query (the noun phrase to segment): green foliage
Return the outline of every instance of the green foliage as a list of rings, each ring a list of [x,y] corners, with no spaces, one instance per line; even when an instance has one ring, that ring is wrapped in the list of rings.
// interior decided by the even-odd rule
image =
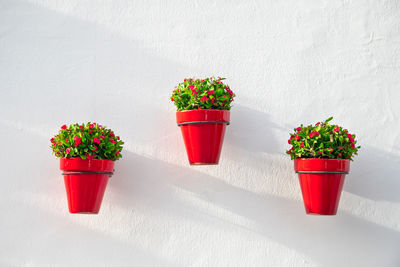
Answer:
[[[353,160],[353,156],[356,155],[361,146],[356,146],[357,141],[355,139],[355,135],[348,132],[348,130],[336,125],[328,124],[334,118],[331,117],[321,123],[321,121],[314,125],[305,126],[301,125],[300,127],[294,129],[294,133],[290,134],[290,138],[287,142],[293,146],[285,152],[290,155],[291,159],[302,158],[317,158],[340,159],[348,159]]]
[[[58,134],[51,139],[51,147],[56,157],[61,158],[70,158],[79,157],[83,159],[106,159],[115,161],[122,157],[121,153],[124,142],[117,136],[115,136],[112,130],[95,123],[89,123],[78,125],[80,124],[72,124],[68,126],[64,125],[61,128]]]
[[[178,111],[200,109],[230,110],[233,99],[235,95],[229,87],[221,81],[226,78],[219,78],[209,77],[211,78],[199,79],[194,79],[190,78],[186,79],[176,87],[170,99],[173,101],[176,106]]]

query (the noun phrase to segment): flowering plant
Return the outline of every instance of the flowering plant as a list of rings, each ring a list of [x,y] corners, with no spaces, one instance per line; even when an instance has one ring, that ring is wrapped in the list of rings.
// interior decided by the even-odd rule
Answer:
[[[58,134],[51,138],[51,147],[56,157],[61,158],[70,158],[79,157],[83,159],[106,159],[115,161],[122,157],[121,153],[123,143],[118,136],[115,136],[114,132],[111,130],[98,124],[89,122],[86,124],[80,124],[63,125]]]
[[[291,134],[288,142],[293,147],[285,152],[291,156],[291,159],[302,158],[317,158],[340,159],[348,159],[352,160],[353,155],[357,155],[358,149],[361,147],[355,145],[357,142],[354,134],[350,134],[347,129],[344,128],[337,125],[332,125],[328,123],[334,118],[332,116],[323,122],[319,122],[314,125],[304,126],[302,125],[294,129],[295,133]]]
[[[233,99],[236,96],[228,86],[222,82],[225,78],[219,78],[209,77],[211,78],[197,79],[190,78],[186,79],[176,87],[170,99],[173,101],[179,111],[198,109],[207,109],[230,110]]]

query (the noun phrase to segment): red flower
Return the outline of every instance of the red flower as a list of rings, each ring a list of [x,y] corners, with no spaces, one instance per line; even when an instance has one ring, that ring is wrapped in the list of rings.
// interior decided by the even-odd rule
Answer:
[[[353,149],[355,148],[355,144],[353,142],[351,145],[352,150]]]
[[[66,140],[65,138],[65,143],[68,143],[69,141],[68,137]]]
[[[299,128],[296,128],[297,132],[300,132],[302,128],[301,127],[297,127]]]
[[[207,94],[210,95],[214,95],[215,93],[213,90],[212,91],[208,91]]]
[[[296,134],[294,138],[297,142],[300,138],[300,136]]]
[[[173,101],[175,100],[171,97],[170,100]]]
[[[99,135],[100,138],[104,139],[105,137],[103,135]]]
[[[341,157],[342,157],[342,153],[339,153],[338,156]]]
[[[115,144],[116,143],[115,140],[111,139],[109,139],[110,142]]]
[[[304,142],[301,142],[300,145],[300,147],[304,147]]]
[[[66,151],[67,154],[70,154],[70,148],[67,148]]]
[[[68,128],[67,127],[66,125],[62,125],[64,126],[60,126],[62,127],[60,128],[64,130]]]
[[[93,156],[88,154],[86,155],[87,157],[87,159],[93,159]]]
[[[116,156],[117,155],[121,152],[117,150],[116,152]]]
[[[90,135],[93,131],[94,130],[89,130],[88,134],[89,133]]]
[[[341,146],[337,147],[340,149],[343,149],[343,147]]]
[[[315,126],[320,125],[320,122],[317,122],[315,125]]]
[[[99,144],[101,143],[101,140],[97,138],[94,138],[93,141],[94,143]]]
[[[51,143],[54,143],[54,138],[52,138],[50,139]]]
[[[94,126],[94,124],[90,124],[89,127],[91,130]]]
[[[117,140],[120,140],[120,138],[121,137],[117,136]]]
[[[75,147],[79,146],[79,145],[81,142],[81,138],[77,136],[74,136],[74,141],[75,141],[74,145]]]
[[[229,95],[233,95],[232,89],[231,91],[228,87],[227,90],[229,94]]]
[[[310,138],[312,138],[316,135],[319,135],[319,132],[315,131],[313,133],[312,131],[309,135]]]
[[[356,141],[354,139],[350,137],[349,140],[352,144],[353,143]]]
[[[84,127],[82,125],[78,127],[81,129],[79,130],[84,131]]]
[[[97,146],[94,146],[93,152],[94,151],[98,150],[97,149]]]
[[[290,154],[291,154],[291,152],[292,148],[288,150],[287,153]]]
[[[113,132],[110,132],[109,135],[110,137],[114,137],[115,136]]]
[[[203,96],[200,100],[202,102],[208,101],[206,100],[208,99],[207,96]]]
[[[349,138],[352,138],[352,135],[351,134],[347,134],[348,139]]]
[[[339,126],[336,126],[333,130],[334,132],[338,132],[340,130]]]
[[[194,89],[194,85],[189,85],[188,88],[192,90]]]
[[[321,154],[324,152],[320,151],[317,153]]]

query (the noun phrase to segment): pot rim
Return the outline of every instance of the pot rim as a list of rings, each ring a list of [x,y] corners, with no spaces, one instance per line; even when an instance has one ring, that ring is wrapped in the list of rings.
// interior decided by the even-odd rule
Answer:
[[[230,112],[230,110],[226,110],[214,109],[191,109],[193,110],[189,110],[177,111],[179,110],[175,111],[178,113],[179,112],[189,112],[198,111],[196,112],[205,111],[212,111],[225,112],[223,111],[228,112]]]

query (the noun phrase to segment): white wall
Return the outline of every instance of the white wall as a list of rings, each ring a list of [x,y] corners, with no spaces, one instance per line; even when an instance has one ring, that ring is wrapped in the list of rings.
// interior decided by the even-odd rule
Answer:
[[[400,89],[400,6],[397,0],[377,1],[312,1],[306,0],[270,1],[122,1],[0,0],[0,213],[0,266],[348,266],[400,266]],[[288,133],[300,123],[313,123],[331,116],[339,123],[356,133],[362,147],[346,180],[338,216],[326,217],[305,215],[299,186],[292,163],[286,155]],[[63,123],[95,121],[111,127],[126,141],[122,159],[116,165],[116,172],[110,181],[99,216],[70,215],[67,211],[66,194],[57,161],[50,151],[49,140]],[[192,167],[188,165],[182,139],[175,121],[175,108],[169,100],[172,88],[186,76],[224,76],[237,95],[219,166]]]

